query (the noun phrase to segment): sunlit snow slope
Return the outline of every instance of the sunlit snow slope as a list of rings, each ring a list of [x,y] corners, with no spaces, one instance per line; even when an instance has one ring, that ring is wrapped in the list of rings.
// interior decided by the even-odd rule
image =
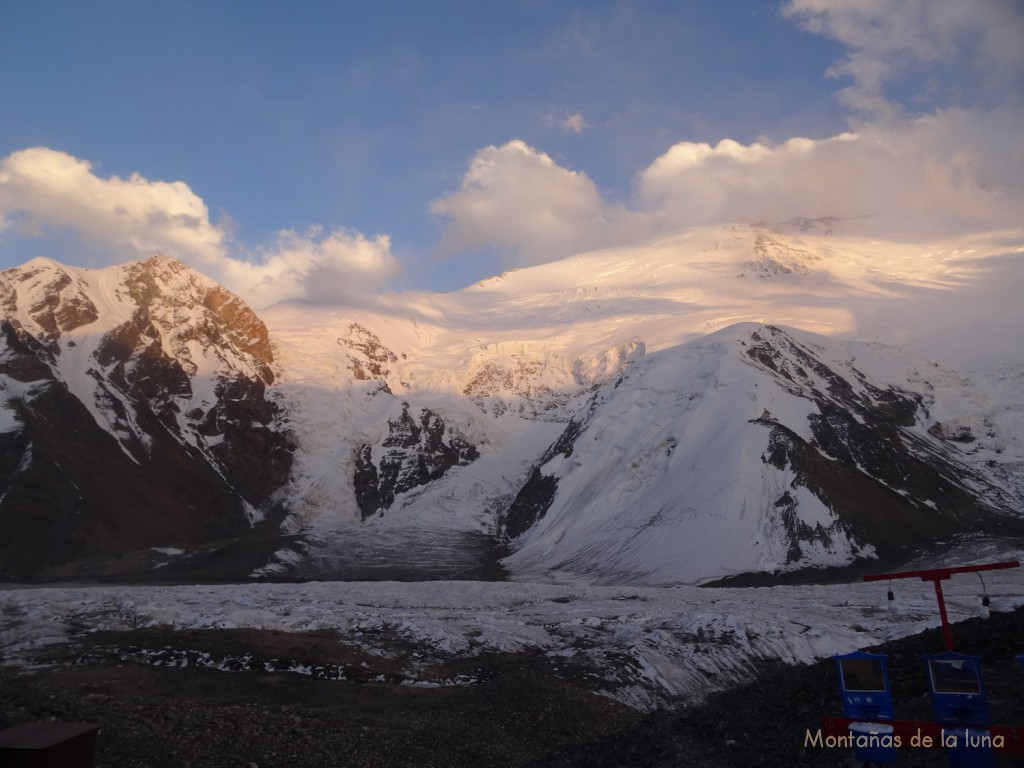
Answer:
[[[363,520],[359,529],[372,538],[423,529],[495,533],[516,551],[504,564],[518,577],[654,582],[690,581],[748,571],[839,565],[975,532],[1014,533],[1022,497],[1021,347],[1014,328],[1023,236],[1015,232],[929,244],[887,242],[856,234],[861,222],[802,220],[774,226],[743,224],[686,231],[643,248],[604,250],[498,276],[452,294],[406,293],[370,298],[359,309],[280,305],[264,312],[283,365],[282,383],[300,445],[293,476],[292,525],[344,546],[359,546],[342,524]],[[430,451],[408,428],[434,415],[446,424],[435,445],[467,443],[476,453],[418,478],[412,465]],[[784,327],[827,335],[811,338]]]
[[[39,260],[0,275],[6,345],[0,355],[0,422],[5,478],[0,504],[26,541],[60,540],[55,562],[142,547],[175,547],[164,572],[187,573],[198,548],[216,539],[252,540],[254,521],[267,542],[236,559],[209,551],[232,574],[373,578],[474,577],[501,567],[513,578],[666,584],[899,558],[978,535],[1012,540],[1020,534],[1024,493],[1024,346],[1021,342],[1024,232],[1000,232],[935,242],[880,240],[878,221],[826,219],[688,229],[641,247],[607,249],[508,273],[449,294],[402,291],[337,306],[284,303],[254,314],[235,297],[179,263],[162,257],[106,270],[78,270]],[[125,519],[147,534],[113,536]],[[15,512],[35,498],[35,517]],[[98,484],[99,461],[111,479]]]

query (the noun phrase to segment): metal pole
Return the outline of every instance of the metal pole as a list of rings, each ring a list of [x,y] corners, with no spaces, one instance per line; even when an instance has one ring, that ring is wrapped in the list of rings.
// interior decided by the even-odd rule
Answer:
[[[940,615],[943,633],[945,647],[949,652],[954,650],[951,630],[944,601],[944,597],[941,585],[941,578],[938,577],[933,579]]]

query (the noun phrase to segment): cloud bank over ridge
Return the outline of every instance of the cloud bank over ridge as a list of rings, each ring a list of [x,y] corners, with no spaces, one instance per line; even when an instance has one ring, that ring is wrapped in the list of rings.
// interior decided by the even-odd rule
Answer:
[[[50,148],[36,147],[15,152],[0,160],[0,233],[9,230],[21,236],[39,236],[49,228],[70,229],[93,247],[108,250],[114,259],[134,259],[162,252],[181,259],[231,288],[254,306],[261,307],[287,299],[333,301],[377,290],[399,271],[388,236],[367,237],[352,230],[338,229],[326,233],[316,226],[303,233],[287,230],[277,232],[272,243],[249,253],[231,242],[229,222],[213,223],[205,202],[184,182],[151,181],[136,173],[127,178],[98,176],[89,162]]]
[[[685,227],[741,220],[782,221],[796,217],[875,216],[895,234],[938,234],[1019,226],[1024,219],[1024,149],[1021,112],[1015,109],[967,110],[955,108],[895,123],[863,124],[860,130],[823,139],[793,138],[780,144],[757,142],[745,145],[726,138],[714,144],[684,141],[674,144],[635,177],[633,196],[628,205],[607,200],[585,173],[560,167],[550,157],[518,140],[480,150],[474,157],[458,191],[433,203],[432,211],[449,219],[442,246],[453,252],[491,246],[503,250],[511,264],[534,264],[593,248],[639,242]]]

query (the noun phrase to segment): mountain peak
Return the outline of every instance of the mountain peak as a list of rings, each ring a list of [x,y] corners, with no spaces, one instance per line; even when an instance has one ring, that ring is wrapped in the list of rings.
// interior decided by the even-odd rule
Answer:
[[[241,299],[178,260],[160,255],[144,260],[97,270],[79,269],[40,259],[0,274],[0,407],[11,414],[0,431],[0,518],[9,519],[14,509],[26,538],[13,547],[0,546],[0,560],[12,572],[27,572],[42,565],[117,552],[123,547],[206,542],[210,537],[243,535],[275,506],[271,496],[287,478],[292,448],[267,389],[276,379],[273,351],[265,325]]]
[[[517,578],[673,584],[743,573],[846,566],[872,556],[897,560],[973,533],[1020,537],[1024,445],[1018,440],[1023,369],[1011,354],[995,372],[966,367],[958,374],[888,344],[899,344],[924,357],[991,337],[993,348],[1015,350],[1013,334],[976,332],[978,298],[1001,319],[1019,317],[1019,279],[1007,254],[1021,239],[889,243],[837,232],[834,218],[689,229],[639,248],[610,248],[504,274],[499,280],[446,294],[412,293],[378,296],[351,308],[290,304],[265,310],[268,325],[233,293],[166,254],[98,271],[38,260],[0,275],[0,518],[26,521],[12,540],[36,544],[0,547],[0,567],[18,573],[87,556],[88,542],[110,555],[129,547],[199,545],[220,534],[251,548],[253,530],[266,536],[260,561],[231,562],[231,577],[286,570],[294,577],[365,573],[351,558],[379,558],[424,573],[450,555],[476,563],[509,546],[503,565]],[[982,294],[981,262],[1004,284]],[[922,352],[915,342],[926,331],[933,348]]]
[[[48,258],[38,257],[23,265],[0,273],[0,306],[6,318],[21,327],[30,329],[41,343],[53,345],[64,334],[95,322],[99,316],[97,307],[91,298],[88,284],[76,271]]]

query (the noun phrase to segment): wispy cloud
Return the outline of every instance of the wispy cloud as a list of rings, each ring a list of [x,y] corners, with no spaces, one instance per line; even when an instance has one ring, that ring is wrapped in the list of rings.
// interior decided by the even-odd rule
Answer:
[[[565,131],[580,135],[587,129],[591,127],[581,112],[568,112],[558,113],[551,111],[544,115],[543,120],[547,126],[561,129]]]
[[[589,126],[584,117],[580,112],[569,114],[561,121],[561,127],[578,135],[582,134],[583,130]]]
[[[782,9],[784,15],[797,21],[804,29],[836,40],[846,46],[846,55],[828,70],[829,76],[852,79],[852,84],[839,92],[840,100],[856,112],[875,117],[890,115],[900,107],[886,95],[886,87],[917,66],[958,59],[964,67],[975,71],[984,69],[988,77],[1003,77],[1014,72],[1019,77],[1024,61],[1024,17],[1020,3],[1013,0],[872,0],[787,0]]]

